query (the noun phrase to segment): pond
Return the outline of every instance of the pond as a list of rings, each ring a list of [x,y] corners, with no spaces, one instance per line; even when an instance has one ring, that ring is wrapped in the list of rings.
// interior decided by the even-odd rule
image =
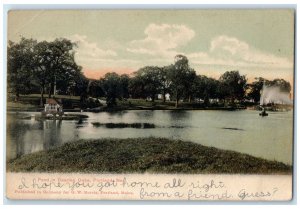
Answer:
[[[260,117],[257,111],[250,110],[232,111],[216,111],[204,110],[182,111],[160,110],[132,110],[128,111],[91,113],[77,113],[90,116],[80,124],[78,121],[56,120],[38,121],[33,119],[23,120],[12,120],[14,113],[7,113],[7,146],[6,153],[7,159],[13,159],[27,153],[31,153],[59,146],[67,142],[82,139],[120,138],[124,139],[138,137],[163,137],[171,139],[180,139],[218,148],[236,151],[271,160],[275,160],[292,165],[293,136],[293,111],[285,112],[269,112],[269,117]],[[147,129],[133,124],[149,124]],[[41,113],[23,112],[22,114],[34,115]],[[111,126],[111,124],[118,124],[118,126]]]

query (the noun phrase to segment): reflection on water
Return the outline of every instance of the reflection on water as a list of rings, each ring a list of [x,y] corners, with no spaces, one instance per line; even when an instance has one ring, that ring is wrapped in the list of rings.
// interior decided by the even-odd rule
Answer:
[[[59,146],[63,143],[69,141],[78,139],[78,134],[76,130],[69,131],[69,128],[74,129],[72,124],[63,124],[64,122],[57,120],[38,121],[30,120],[17,120],[13,118],[8,117],[7,122],[7,159],[13,159],[22,155],[35,152]]]
[[[93,113],[83,113],[90,117],[81,123],[77,121],[52,121],[18,120],[14,119],[13,114],[8,114],[7,125],[7,158],[12,159],[22,155],[59,146],[67,142],[82,139],[121,138],[146,137],[163,137],[173,139],[180,139],[194,142],[223,149],[232,150],[241,152],[271,160],[276,160],[290,164],[292,163],[293,123],[293,112],[270,112],[268,117],[259,117],[258,112],[249,110],[241,111],[188,111],[142,110],[140,111],[128,111]],[[92,123],[99,123],[103,124],[116,123],[120,124],[125,123],[131,124],[138,123],[145,123],[154,124],[155,128],[148,129],[124,128],[107,128],[104,126],[93,126]]]

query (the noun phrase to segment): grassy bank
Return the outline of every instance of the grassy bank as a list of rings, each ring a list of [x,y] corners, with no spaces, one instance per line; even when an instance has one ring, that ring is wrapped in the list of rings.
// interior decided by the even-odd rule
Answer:
[[[185,101],[183,102],[179,102],[177,109],[175,106],[175,101],[169,101],[163,102],[162,100],[148,101],[141,99],[129,99],[125,100],[118,100],[115,109],[129,109],[127,110],[133,109],[138,110],[138,109],[159,110],[231,110],[244,109],[247,107],[239,105],[231,106],[224,106],[224,104],[220,103],[221,104],[214,103],[208,104],[210,105],[205,105],[204,103],[194,102],[189,102]]]
[[[40,95],[38,94],[30,94],[28,95],[20,95],[18,101],[15,101],[15,96],[9,95],[8,94],[7,106],[7,110],[12,111],[41,111],[43,108],[40,103]],[[65,108],[70,109],[74,109],[74,106],[78,107],[80,102],[80,97],[76,96],[62,95],[56,95],[57,100],[58,99],[62,99]],[[47,95],[45,95],[44,98],[43,102],[45,103],[46,101]]]
[[[275,161],[269,161],[236,152],[222,150],[193,143],[179,140],[172,140],[160,138],[139,138],[135,139],[126,139],[122,140],[114,139],[105,139],[89,141],[78,141],[66,144],[58,148],[47,151],[43,151],[23,156],[7,163],[7,170],[15,172],[89,172],[132,173],[130,172],[141,173],[147,172],[154,173],[236,173],[259,174],[287,174],[292,172],[292,167]]]

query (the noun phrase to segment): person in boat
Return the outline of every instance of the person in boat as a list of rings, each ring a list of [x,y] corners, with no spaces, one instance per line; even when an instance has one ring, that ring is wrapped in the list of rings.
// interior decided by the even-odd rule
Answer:
[[[258,115],[263,116],[267,116],[268,114],[266,112],[265,108],[262,107],[262,112]]]

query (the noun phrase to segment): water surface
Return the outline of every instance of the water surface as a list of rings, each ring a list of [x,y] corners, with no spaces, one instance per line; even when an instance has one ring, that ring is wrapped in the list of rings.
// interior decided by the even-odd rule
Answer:
[[[7,158],[12,159],[25,154],[60,146],[67,142],[82,139],[120,138],[147,137],[163,137],[173,139],[180,139],[218,148],[236,151],[271,160],[275,160],[286,163],[292,164],[293,124],[293,112],[269,112],[269,117],[259,117],[257,111],[246,110],[238,111],[212,111],[204,110],[182,111],[156,110],[133,110],[110,113],[106,112],[96,113],[81,113],[90,117],[81,124],[76,121],[53,121],[49,120],[45,121],[27,120],[11,120],[13,113],[8,113],[7,122]],[[96,127],[92,125],[93,122],[106,123],[147,123],[154,124],[155,128],[144,129],[130,128],[108,128],[104,126]],[[30,115],[40,113],[24,113]]]

